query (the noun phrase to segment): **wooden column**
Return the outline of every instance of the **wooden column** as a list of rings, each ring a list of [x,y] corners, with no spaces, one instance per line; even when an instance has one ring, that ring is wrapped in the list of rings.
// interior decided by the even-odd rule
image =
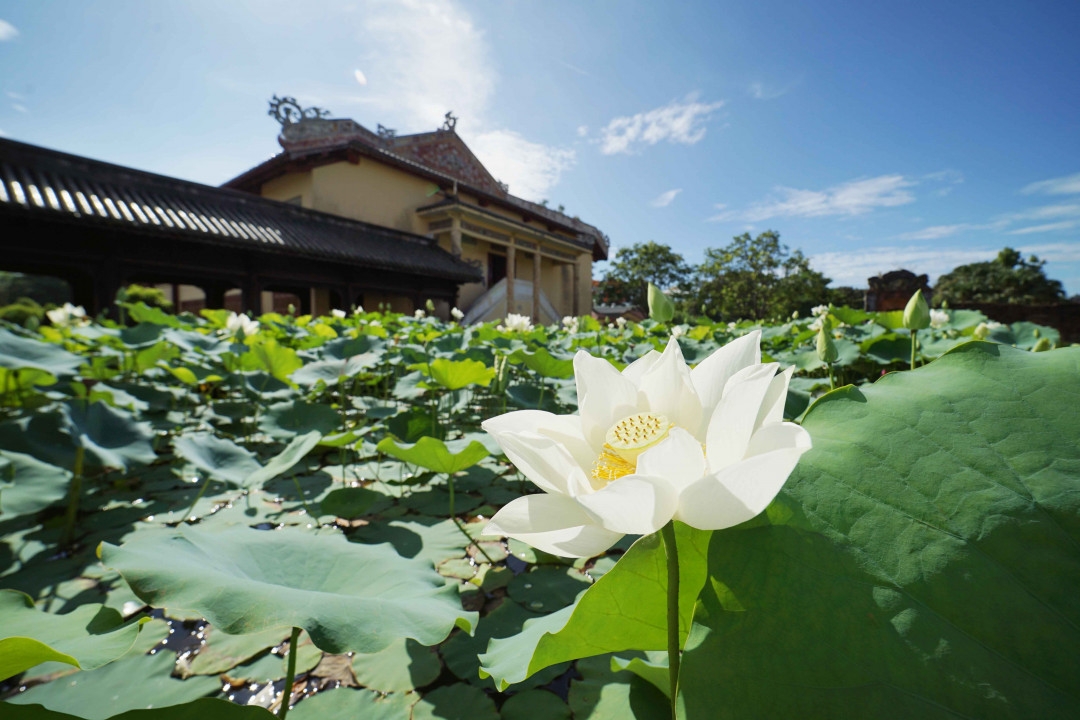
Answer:
[[[541,324],[540,311],[541,305],[540,301],[541,293],[541,256],[539,249],[533,255],[533,263],[532,282],[533,286],[532,299],[532,320],[534,324]]]
[[[452,255],[456,257],[460,257],[462,253],[462,238],[460,217],[452,217],[451,221],[450,238]]]
[[[561,297],[560,299],[561,311],[567,314],[577,316],[574,312],[573,297],[573,289],[571,285],[572,279],[570,263],[560,263],[560,283]]]
[[[242,289],[242,312],[251,312],[256,317],[262,313],[262,306],[261,287],[258,277],[253,273],[249,273],[245,279]]]
[[[516,271],[516,247],[511,243],[507,248],[507,264],[506,287],[506,302],[507,314],[515,312],[514,307],[514,283]]]
[[[580,290],[580,270],[579,263],[576,261],[572,263],[572,305],[573,315],[576,317],[581,315]]]

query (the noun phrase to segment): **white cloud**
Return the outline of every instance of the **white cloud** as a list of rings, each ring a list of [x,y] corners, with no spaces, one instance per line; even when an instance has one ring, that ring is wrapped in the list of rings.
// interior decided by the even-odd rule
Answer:
[[[753,98],[760,100],[769,100],[778,98],[786,94],[790,90],[790,86],[781,88],[768,86],[760,82],[754,82],[749,85],[748,92]]]
[[[932,286],[940,275],[947,273],[961,265],[993,260],[1000,251],[1000,247],[969,248],[909,245],[861,248],[856,252],[829,252],[816,254],[810,257],[812,267],[831,278],[833,286],[867,287],[867,278],[896,269],[906,269],[918,274],[926,273]],[[1048,243],[1020,246],[1016,248],[1024,257],[1034,254],[1052,264],[1080,262],[1080,243]],[[1047,274],[1055,278],[1052,268]]]
[[[565,61],[559,60],[559,64],[572,71],[580,75],[588,77],[593,77],[590,73],[583,69]]]
[[[663,192],[650,202],[650,206],[660,208],[669,206],[674,200],[677,195],[682,192],[682,189],[674,189]]]
[[[1073,175],[1050,179],[1029,184],[1021,190],[1021,194],[1035,194],[1035,193],[1056,195],[1063,194],[1080,194],[1080,172]]]
[[[580,125],[576,131],[578,137],[583,137],[587,136],[589,129],[587,125]]]
[[[361,4],[362,27],[358,40],[364,51],[361,55],[368,82],[364,94],[355,100],[369,109],[372,115],[358,120],[393,126],[401,132],[428,131],[440,127],[445,112],[452,110],[461,120],[458,130],[481,124],[498,77],[483,32],[475,25],[467,12],[449,0],[368,0]]]
[[[867,213],[876,208],[901,206],[915,201],[915,197],[905,189],[917,184],[901,175],[884,175],[879,177],[854,180],[819,191],[780,187],[775,188],[776,195],[740,211],[726,211],[709,218],[710,221],[724,221],[739,220],[758,222],[777,217],[799,217],[852,216]]]
[[[672,143],[695,144],[704,138],[706,131],[705,124],[711,113],[723,106],[723,101],[708,103],[697,102],[696,95],[690,94],[683,102],[673,101],[667,105],[634,115],[614,118],[602,129],[601,152],[605,154],[631,153],[636,145],[653,145],[665,140]]]
[[[1010,231],[1010,235],[1022,235],[1070,229],[1075,227],[1080,226],[1080,221],[1071,220],[1026,227]]]
[[[7,91],[6,94],[10,99],[18,101],[25,100],[25,96],[24,96],[19,93],[12,91]]]
[[[535,201],[544,198],[558,182],[562,173],[574,165],[577,158],[573,149],[552,147],[529,141],[516,132],[505,130],[493,130],[474,135],[470,141],[470,147],[494,176],[509,185],[512,194]]]
[[[928,181],[941,182],[953,184],[961,184],[965,180],[964,176],[961,172],[951,169],[947,169],[923,175],[922,179]]]
[[[1039,220],[1063,217],[1069,217],[1080,216],[1080,204],[1060,204],[1054,205],[1041,206],[1017,213],[1013,213],[1003,216],[1004,221],[1025,220]]]
[[[12,40],[20,34],[16,27],[8,22],[0,18],[0,42]]]
[[[453,0],[361,0],[354,15],[361,18],[357,34],[359,64],[366,71],[354,70],[354,77],[362,87],[351,86],[344,92],[339,88],[304,95],[305,101],[333,109],[336,117],[350,116],[369,128],[379,123],[396,129],[399,134],[431,131],[441,126],[448,110],[458,117],[457,132],[494,176],[509,184],[513,194],[539,200],[557,183],[561,174],[575,164],[574,150],[548,146],[527,139],[516,132],[499,126],[490,119],[490,106],[498,79],[496,65],[483,31],[477,26],[468,12]],[[358,108],[359,112],[340,111],[339,106]]]
[[[908,240],[928,240],[944,238],[957,234],[959,232],[970,229],[972,226],[965,224],[956,224],[952,225],[941,225],[928,227],[921,230],[902,234],[897,238]]]
[[[811,266],[830,278],[834,286],[867,287],[867,278],[892,270],[906,269],[918,274],[927,273],[932,285],[940,275],[950,271],[959,265],[990,260],[996,256],[998,250],[984,249],[947,248],[918,246],[883,246],[879,247],[861,248],[857,251],[819,253],[811,257]]]
[[[10,106],[16,111],[22,113],[29,113],[27,107],[19,103],[15,103]]]

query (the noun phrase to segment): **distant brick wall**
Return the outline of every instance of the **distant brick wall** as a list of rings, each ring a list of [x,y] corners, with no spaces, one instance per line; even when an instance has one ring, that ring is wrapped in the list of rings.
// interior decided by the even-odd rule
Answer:
[[[1080,304],[1070,303],[1051,305],[1023,305],[996,303],[963,303],[949,306],[951,307],[976,310],[980,311],[993,321],[1009,324],[1020,321],[1027,321],[1056,328],[1060,333],[1062,344],[1080,343]]]

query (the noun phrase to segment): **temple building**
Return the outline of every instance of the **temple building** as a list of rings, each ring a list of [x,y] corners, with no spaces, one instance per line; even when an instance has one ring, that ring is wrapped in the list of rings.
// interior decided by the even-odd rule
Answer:
[[[515,197],[485,168],[457,134],[455,117],[449,112],[441,129],[425,133],[402,135],[380,125],[375,133],[348,119],[329,119],[317,108],[302,110],[291,98],[274,98],[269,112],[282,124],[278,140],[284,151],[223,185],[303,207],[419,235],[434,237],[440,247],[480,270],[479,280],[461,285],[457,301],[469,322],[501,318],[511,312],[527,315],[547,324],[565,316],[591,313],[591,262],[607,258],[608,240],[596,227],[544,206]],[[411,299],[403,294],[377,293],[354,299],[369,308],[381,302],[399,311],[411,311]]]
[[[465,311],[467,323],[499,319],[514,311],[542,323],[591,312],[591,265],[607,256],[608,240],[597,228],[536,203],[514,197],[483,166],[457,134],[453,115],[436,131],[402,136],[380,126],[375,133],[348,119],[328,119],[324,110],[300,108],[293,100],[273,98],[270,113],[282,124],[279,139],[283,152],[218,187],[179,180],[0,138],[0,243],[4,270],[61,277],[71,286],[73,300],[94,313],[111,310],[117,290],[131,283],[160,286],[180,308],[229,307],[260,313],[294,303],[298,312],[322,313],[356,305],[411,313],[431,300],[445,318],[454,305]]]

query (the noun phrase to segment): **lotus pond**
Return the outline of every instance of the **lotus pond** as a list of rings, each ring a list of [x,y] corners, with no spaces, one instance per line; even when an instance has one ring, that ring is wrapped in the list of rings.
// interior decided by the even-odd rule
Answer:
[[[674,325],[653,320],[605,326],[588,317],[540,328],[465,327],[433,318],[362,312],[323,317],[263,315],[256,327],[220,311],[174,316],[140,304],[124,306],[125,324],[72,319],[32,331],[8,325],[0,329],[0,711],[5,718],[339,718],[667,718],[671,713],[666,627],[669,570],[659,535],[627,536],[595,558],[563,558],[481,531],[503,506],[538,489],[518,472],[480,423],[509,411],[529,409],[567,415],[578,410],[573,355],[582,350],[622,368],[674,338],[691,366],[730,342],[760,330],[761,359],[793,370],[782,414],[808,431],[813,443],[764,514],[734,527],[709,533],[677,522],[681,664],[675,704],[680,717],[700,719],[772,717],[1067,718],[1080,703],[1080,347],[1059,348],[1056,330],[1027,323],[1000,326],[974,311],[953,310],[919,333],[915,370],[901,314],[823,307],[816,316],[761,327],[750,323]],[[833,343],[830,355],[815,345],[823,321]]]

